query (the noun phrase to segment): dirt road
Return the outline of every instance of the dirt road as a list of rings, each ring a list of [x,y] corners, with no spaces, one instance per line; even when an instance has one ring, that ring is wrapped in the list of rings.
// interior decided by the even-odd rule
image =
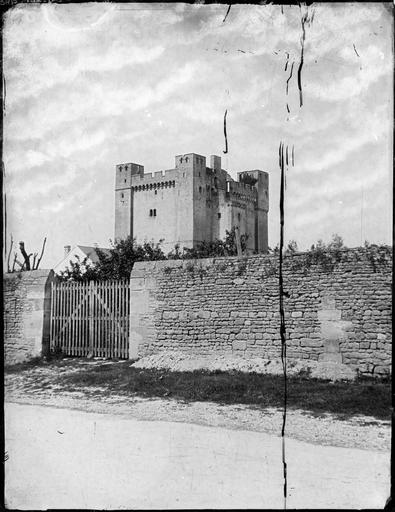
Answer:
[[[9,508],[28,509],[59,508],[163,509],[186,508],[283,508],[283,484],[281,454],[281,438],[266,433],[161,421],[140,421],[124,415],[90,413],[58,408],[7,403],[5,407],[7,460],[5,464],[7,504]],[[288,470],[288,508],[382,508],[389,494],[390,472],[390,453],[347,448],[315,445],[287,438],[286,447]]]

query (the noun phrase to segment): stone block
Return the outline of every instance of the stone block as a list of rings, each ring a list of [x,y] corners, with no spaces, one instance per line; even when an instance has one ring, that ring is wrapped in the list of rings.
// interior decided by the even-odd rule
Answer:
[[[374,374],[378,374],[383,375],[390,373],[391,369],[390,365],[386,366],[376,366],[374,369]]]
[[[198,312],[198,316],[201,318],[206,319],[210,318],[210,311],[205,310],[201,310]]]
[[[332,362],[341,363],[343,362],[341,353],[340,352],[336,353],[337,352],[327,352],[320,354],[318,357],[318,361],[325,362]]]
[[[331,339],[328,339],[324,340],[324,347],[325,353],[336,353],[340,351],[339,342],[338,340],[333,340],[335,339],[329,340]]]
[[[233,350],[246,350],[247,344],[246,340],[235,340],[232,342],[232,346]]]
[[[248,333],[244,332],[240,332],[236,334],[235,339],[238,340],[243,340],[247,339],[251,337]]]
[[[306,338],[302,338],[300,341],[300,346],[303,347],[322,347],[323,343],[322,340],[312,339]]]
[[[317,312],[317,316],[319,321],[321,322],[328,321],[333,321],[340,320],[341,318],[341,312],[340,310],[332,309],[324,309],[326,310],[321,310]]]

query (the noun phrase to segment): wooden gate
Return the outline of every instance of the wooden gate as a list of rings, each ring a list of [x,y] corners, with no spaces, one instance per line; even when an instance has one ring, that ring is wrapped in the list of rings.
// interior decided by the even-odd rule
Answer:
[[[60,350],[63,354],[73,356],[88,356],[114,358],[128,358],[129,350],[129,328],[130,294],[129,281],[111,281],[91,282],[75,282],[53,283],[51,297],[51,320],[50,343],[51,351]]]

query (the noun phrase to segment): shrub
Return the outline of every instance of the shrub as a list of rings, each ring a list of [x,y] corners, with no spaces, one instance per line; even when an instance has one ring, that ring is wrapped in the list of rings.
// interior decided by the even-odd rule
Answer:
[[[78,257],[76,262],[71,263],[70,268],[59,274],[60,279],[66,281],[85,281],[96,280],[101,281],[115,279],[129,279],[131,271],[135,261],[156,260],[162,260],[167,258],[160,247],[161,242],[155,244],[146,242],[140,246],[133,238],[129,237],[114,244],[113,243],[109,255],[99,249],[95,249],[100,261],[93,265],[89,265],[86,258],[81,263]]]

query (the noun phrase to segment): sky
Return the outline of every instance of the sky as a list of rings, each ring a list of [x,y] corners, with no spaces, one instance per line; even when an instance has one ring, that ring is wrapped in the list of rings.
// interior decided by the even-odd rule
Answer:
[[[295,163],[286,170],[285,240],[296,240],[300,249],[306,249],[320,238],[328,242],[334,232],[342,236],[346,245],[353,248],[364,242],[392,244],[392,155],[393,69],[391,4],[365,3],[319,3],[309,6],[233,5],[226,17],[227,5],[81,3],[77,4],[24,4],[7,11],[3,36],[6,93],[4,116],[4,159],[8,249],[11,233],[16,243],[23,239],[28,252],[39,252],[44,236],[48,242],[40,268],[50,268],[63,259],[64,245],[94,245],[109,247],[114,235],[114,184],[116,163],[132,162],[144,165],[146,173],[174,167],[174,155],[192,152],[209,157],[212,153],[222,157],[222,165],[235,179],[238,171],[260,169],[269,172],[269,245],[274,248],[279,240],[279,182],[278,150],[280,142],[294,148]],[[301,61],[302,16],[307,13],[310,21],[304,24],[305,34],[301,80],[303,102],[300,106],[297,72]],[[224,154],[223,118],[227,109],[228,153]]]

